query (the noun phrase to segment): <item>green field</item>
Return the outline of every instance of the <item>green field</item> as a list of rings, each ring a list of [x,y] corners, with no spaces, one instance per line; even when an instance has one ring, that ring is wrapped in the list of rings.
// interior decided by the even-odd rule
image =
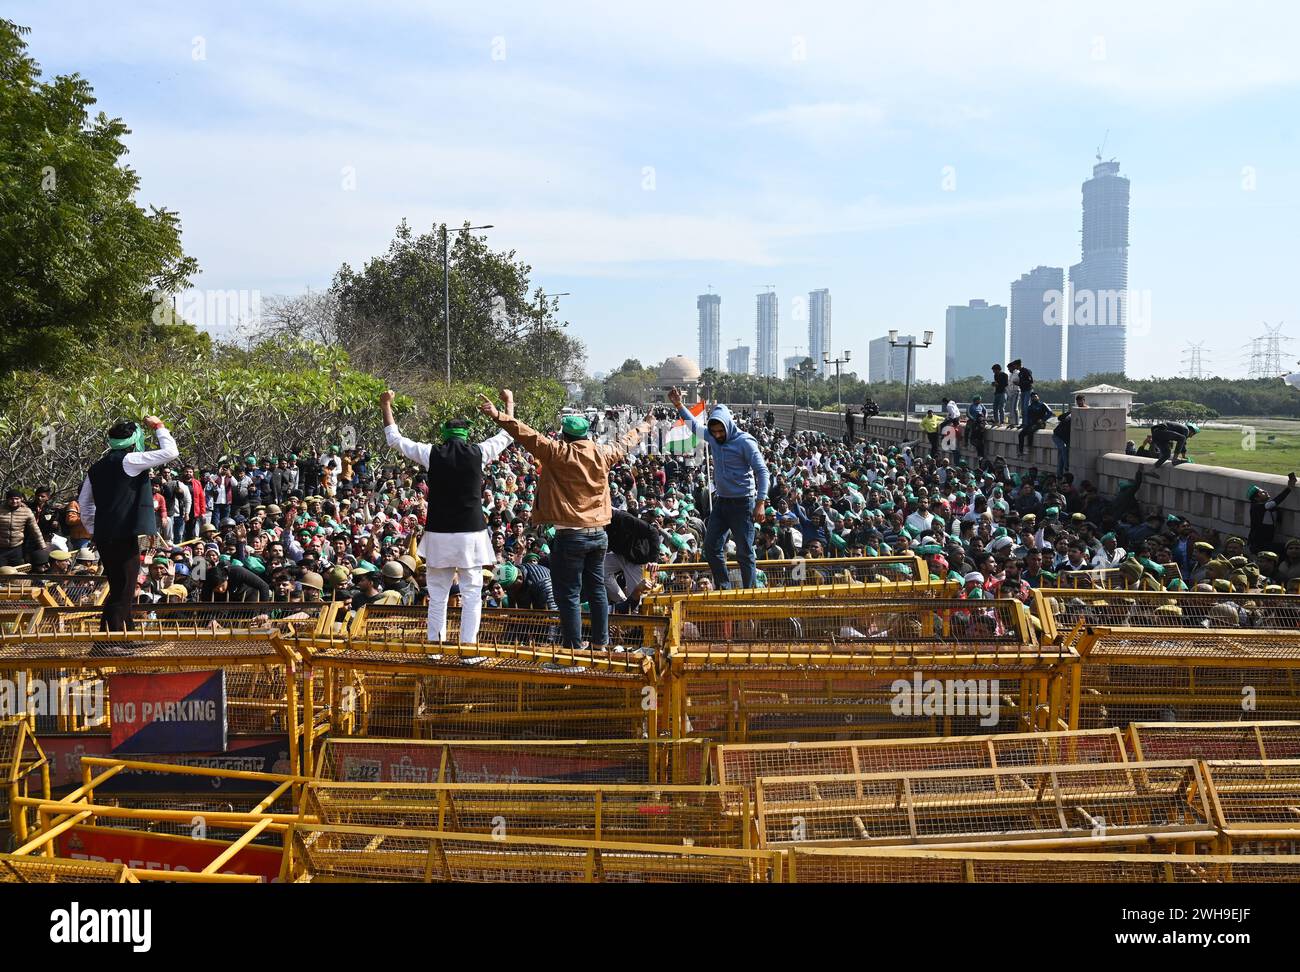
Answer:
[[[1284,431],[1261,426],[1256,429],[1252,443],[1246,429],[1204,429],[1188,442],[1188,456],[1196,463],[1257,471],[1285,476],[1290,470],[1300,472],[1300,431]],[[1148,433],[1148,428],[1130,426],[1128,436],[1139,446]],[[1249,428],[1248,420],[1242,422]]]

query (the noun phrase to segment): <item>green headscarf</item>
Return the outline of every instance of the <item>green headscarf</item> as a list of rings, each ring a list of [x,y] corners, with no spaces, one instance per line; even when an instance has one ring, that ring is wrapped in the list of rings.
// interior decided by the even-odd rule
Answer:
[[[467,441],[469,436],[469,430],[468,426],[460,427],[454,427],[451,421],[443,422],[441,429],[442,438],[444,443],[454,438],[463,441]]]
[[[134,432],[131,436],[123,438],[108,438],[109,446],[113,450],[143,451],[145,442],[145,434],[143,426],[137,423]]]

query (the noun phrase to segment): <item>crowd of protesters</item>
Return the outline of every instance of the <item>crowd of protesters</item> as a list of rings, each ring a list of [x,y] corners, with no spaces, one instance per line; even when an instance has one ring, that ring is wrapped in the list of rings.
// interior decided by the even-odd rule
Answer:
[[[957,580],[965,597],[1028,597],[1032,588],[1086,582],[1091,571],[1114,571],[1113,584],[1156,590],[1300,593],[1300,539],[1276,536],[1275,512],[1288,502],[1291,485],[1274,497],[1254,486],[1248,535],[1224,536],[1142,501],[1140,474],[1109,497],[1063,468],[1014,472],[1002,458],[986,459],[978,430],[965,430],[954,406],[921,427],[928,441],[894,445],[778,429],[769,414],[732,414],[718,406],[700,421],[678,406],[702,442],[692,455],[660,454],[647,445],[647,423],[630,409],[610,410],[594,424],[568,416],[559,433],[540,433],[487,402],[483,411],[504,430],[478,447],[469,534],[482,522],[484,547],[453,567],[438,563],[439,585],[425,575],[431,549],[420,539],[449,495],[439,485],[446,470],[412,444],[382,455],[338,446],[232,457],[206,469],[182,461],[184,444],[154,465],[125,475],[147,475],[155,545],[131,554],[137,602],[297,601],[346,600],[354,609],[368,603],[428,604],[430,595],[464,594],[487,606],[561,610],[567,642],[577,644],[577,611],[633,611],[646,589],[685,591],[765,584],[764,561],[877,556],[910,552],[926,559],[932,575]],[[105,553],[85,515],[86,491],[62,504],[43,488],[29,498],[9,489],[0,512],[0,574],[75,576],[102,573]],[[997,366],[991,413],[976,399],[978,425],[1039,414],[1022,367],[1007,368],[1019,384],[1020,400],[1000,388]],[[699,563],[690,571],[659,572],[656,564]],[[590,637],[596,646],[605,644],[604,616]],[[1174,455],[1179,443],[1165,440],[1157,454]],[[443,441],[466,441],[448,425]],[[943,448],[948,443],[971,443],[970,452]]]

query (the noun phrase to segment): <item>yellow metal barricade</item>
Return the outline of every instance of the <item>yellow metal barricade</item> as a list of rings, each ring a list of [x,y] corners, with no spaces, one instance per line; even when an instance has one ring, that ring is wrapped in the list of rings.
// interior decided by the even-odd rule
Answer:
[[[293,826],[285,866],[287,880],[329,882],[616,883],[769,883],[783,880],[783,860],[776,852],[507,835],[497,836],[417,829],[301,824]]]

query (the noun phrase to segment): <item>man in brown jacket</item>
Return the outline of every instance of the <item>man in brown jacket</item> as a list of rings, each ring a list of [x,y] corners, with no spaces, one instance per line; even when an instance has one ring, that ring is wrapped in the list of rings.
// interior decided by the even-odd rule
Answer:
[[[532,518],[535,523],[549,523],[555,527],[555,538],[551,545],[550,566],[554,593],[560,615],[564,646],[577,649],[582,643],[581,601],[586,599],[591,613],[591,647],[598,650],[608,646],[608,603],[603,567],[607,546],[606,526],[613,520],[608,477],[611,468],[652,429],[652,413],[638,426],[628,431],[617,444],[601,445],[588,438],[589,421],[578,414],[564,417],[559,440],[551,439],[499,410],[483,395],[479,409],[531,453],[541,466]],[[502,390],[502,397],[509,401],[510,391]]]
[[[17,566],[26,562],[24,544],[31,550],[43,548],[45,544],[36,516],[32,509],[24,503],[21,493],[11,488],[6,494],[4,506],[0,510],[0,565]]]

